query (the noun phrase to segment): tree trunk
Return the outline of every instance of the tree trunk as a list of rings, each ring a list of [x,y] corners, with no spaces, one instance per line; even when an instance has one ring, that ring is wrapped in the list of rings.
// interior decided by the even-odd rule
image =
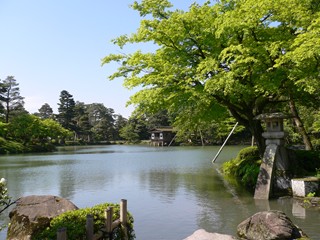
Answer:
[[[204,142],[201,130],[199,128],[200,139],[201,137],[201,143],[203,147],[205,145]]]
[[[265,144],[265,140],[262,135],[262,134],[264,131],[261,125],[261,122],[257,120],[254,119],[254,115],[252,114],[247,118],[243,118],[237,111],[230,107],[229,109],[234,118],[242,125],[249,129],[251,133],[254,138],[260,154],[261,158],[263,157],[266,146]],[[247,116],[250,114],[242,114]]]
[[[265,144],[265,140],[262,135],[262,134],[264,131],[261,125],[260,121],[255,120],[251,120],[250,122],[249,120],[249,128],[256,143],[259,150],[260,156],[263,157],[266,146]]]
[[[305,129],[302,121],[299,115],[296,107],[294,102],[292,98],[289,101],[289,105],[291,113],[293,117],[295,125],[298,131],[302,136],[306,151],[307,150],[313,150],[313,147],[309,137]]]

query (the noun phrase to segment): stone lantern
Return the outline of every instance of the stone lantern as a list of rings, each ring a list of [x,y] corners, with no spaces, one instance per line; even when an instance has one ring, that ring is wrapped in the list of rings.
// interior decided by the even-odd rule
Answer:
[[[268,199],[274,195],[279,195],[280,192],[287,190],[290,186],[290,181],[286,175],[288,168],[288,159],[286,150],[284,146],[284,139],[286,135],[284,131],[283,120],[289,117],[284,114],[279,112],[273,113],[262,114],[256,117],[256,120],[263,120],[266,124],[266,131],[262,135],[266,140],[266,147],[260,168],[260,170],[256,185],[254,199]]]
[[[285,114],[277,112],[278,113],[271,113],[258,115],[256,118],[258,120],[263,120],[266,124],[266,130],[262,135],[266,140],[266,145],[272,144],[283,145],[284,145],[284,139],[286,135],[284,131],[284,127],[283,120],[289,117],[285,115]]]

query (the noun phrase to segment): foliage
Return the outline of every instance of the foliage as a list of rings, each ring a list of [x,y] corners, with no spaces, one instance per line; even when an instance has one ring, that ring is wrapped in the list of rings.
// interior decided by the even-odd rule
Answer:
[[[8,190],[6,184],[6,180],[3,178],[1,178],[0,181],[0,214],[6,209],[10,206],[16,202],[14,201],[12,201],[10,196],[8,194]],[[0,231],[6,226],[0,226]]]
[[[26,112],[23,106],[24,104],[23,98],[24,97],[20,96],[20,92],[19,85],[16,80],[13,76],[8,76],[3,82],[3,84],[5,91],[1,92],[0,93],[2,97],[0,99],[4,102],[5,122],[8,123],[11,117],[17,115],[21,113]]]
[[[315,192],[312,192],[308,193],[306,197],[313,197],[317,194]]]
[[[74,119],[75,115],[74,109],[75,107],[75,102],[72,95],[68,92],[68,91],[65,90],[61,91],[58,106],[59,104],[58,111],[59,113],[57,117],[60,124],[65,128],[69,130],[74,130],[75,128],[75,123],[73,119]]]
[[[121,64],[117,71],[109,79],[124,78],[124,85],[129,88],[142,87],[142,89],[132,96],[129,103],[137,105],[139,112],[156,112],[161,109],[166,109],[171,114],[176,114],[176,119],[184,119],[191,124],[197,125],[200,119],[204,121],[220,120],[225,114],[226,110],[242,125],[250,129],[256,140],[261,154],[264,149],[264,140],[261,136],[262,127],[255,117],[263,112],[278,111],[280,107],[279,103],[290,101],[305,105],[310,101],[319,102],[319,82],[318,75],[320,64],[320,47],[313,48],[319,41],[319,6],[312,0],[278,0],[219,1],[214,3],[208,1],[202,5],[194,4],[190,6],[189,11],[171,10],[172,4],[168,1],[157,2],[144,0],[140,3],[136,2],[131,7],[138,11],[143,19],[136,33],[121,36],[113,41],[121,48],[130,44],[153,42],[157,50],[145,53],[140,50],[130,54],[110,54],[103,59],[103,65],[114,61]]]
[[[53,118],[53,110],[48,103],[43,104],[40,108],[40,109],[37,110],[39,111],[38,116],[42,119],[44,119]]]
[[[114,129],[114,111],[112,108],[108,108],[103,105],[104,104],[98,103],[95,103],[87,105],[86,112],[88,116],[89,123],[91,127],[91,131],[93,134],[94,139],[98,141],[109,140],[115,140],[113,139]]]
[[[249,147],[242,149],[238,154],[236,158],[224,163],[222,166],[222,170],[224,174],[228,176],[232,176],[235,178],[240,180],[242,184],[248,188],[248,189],[252,190],[254,189],[259,172],[261,161],[257,147]]]
[[[14,141],[10,141],[5,139],[1,137],[0,138],[0,154],[15,153],[23,153],[25,150],[25,146],[24,148],[23,144]]]
[[[41,146],[43,150],[44,149],[52,149],[50,146],[53,139],[57,140],[64,138],[70,134],[68,130],[64,129],[59,123],[52,119],[41,119],[33,115],[27,114],[23,114],[12,119],[8,126],[8,132],[6,138],[11,139],[20,143],[27,147],[27,151],[33,151]]]
[[[120,130],[124,127],[125,127],[128,121],[127,119],[122,116],[118,114],[117,114],[113,117],[115,117],[114,126],[114,132],[115,130],[114,139],[117,140],[123,140],[123,139],[120,135]]]
[[[94,233],[96,233],[104,228],[105,224],[105,210],[109,207],[113,207],[113,221],[120,218],[120,208],[119,204],[104,203],[104,204],[97,205],[91,208],[87,208],[66,212],[54,218],[50,223],[50,227],[43,230],[36,234],[33,239],[45,240],[46,239],[56,239],[56,234],[59,228],[67,228],[67,235],[68,239],[85,239],[86,233],[86,216],[89,214],[93,216],[94,222]],[[133,227],[133,219],[132,215],[128,212],[128,227],[127,225],[128,233],[128,240],[135,238]],[[123,235],[121,227],[117,227],[113,232],[114,239],[121,240]]]
[[[120,136],[127,141],[131,143],[138,143],[140,141],[139,136],[139,135],[135,130],[135,129],[134,125],[130,124],[127,124],[127,125],[120,129]]]

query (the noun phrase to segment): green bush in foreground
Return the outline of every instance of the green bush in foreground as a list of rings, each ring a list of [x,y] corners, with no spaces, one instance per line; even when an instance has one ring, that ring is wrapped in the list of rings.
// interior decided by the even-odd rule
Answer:
[[[254,189],[259,172],[261,161],[259,154],[258,147],[248,147],[241,150],[238,154],[236,158],[226,162],[222,166],[222,171],[226,176],[230,176],[236,179],[240,180],[241,184],[250,190]]]
[[[105,211],[108,207],[113,207],[113,221],[120,218],[120,204],[115,204],[106,203],[98,205],[91,208],[87,208],[66,212],[54,218],[50,223],[50,227],[43,230],[34,236],[32,239],[37,240],[49,240],[58,238],[56,235],[59,228],[67,228],[67,238],[72,240],[78,239],[76,240],[86,239],[86,218],[88,214],[92,215],[94,220],[94,233],[96,233],[100,230],[104,229],[105,223],[105,219],[104,215]],[[128,235],[128,239],[130,240],[135,238],[133,227],[133,219],[132,214],[128,213],[127,221],[128,221],[127,229]],[[119,240],[123,239],[123,232],[121,227],[116,227],[113,232],[113,239]]]

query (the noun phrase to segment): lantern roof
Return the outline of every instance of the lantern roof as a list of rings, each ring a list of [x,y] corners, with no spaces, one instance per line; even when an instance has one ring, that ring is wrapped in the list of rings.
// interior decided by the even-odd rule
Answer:
[[[283,113],[281,112],[276,112],[272,113],[267,113],[261,114],[255,117],[256,120],[260,120],[273,119],[284,119],[291,118],[291,116]]]

